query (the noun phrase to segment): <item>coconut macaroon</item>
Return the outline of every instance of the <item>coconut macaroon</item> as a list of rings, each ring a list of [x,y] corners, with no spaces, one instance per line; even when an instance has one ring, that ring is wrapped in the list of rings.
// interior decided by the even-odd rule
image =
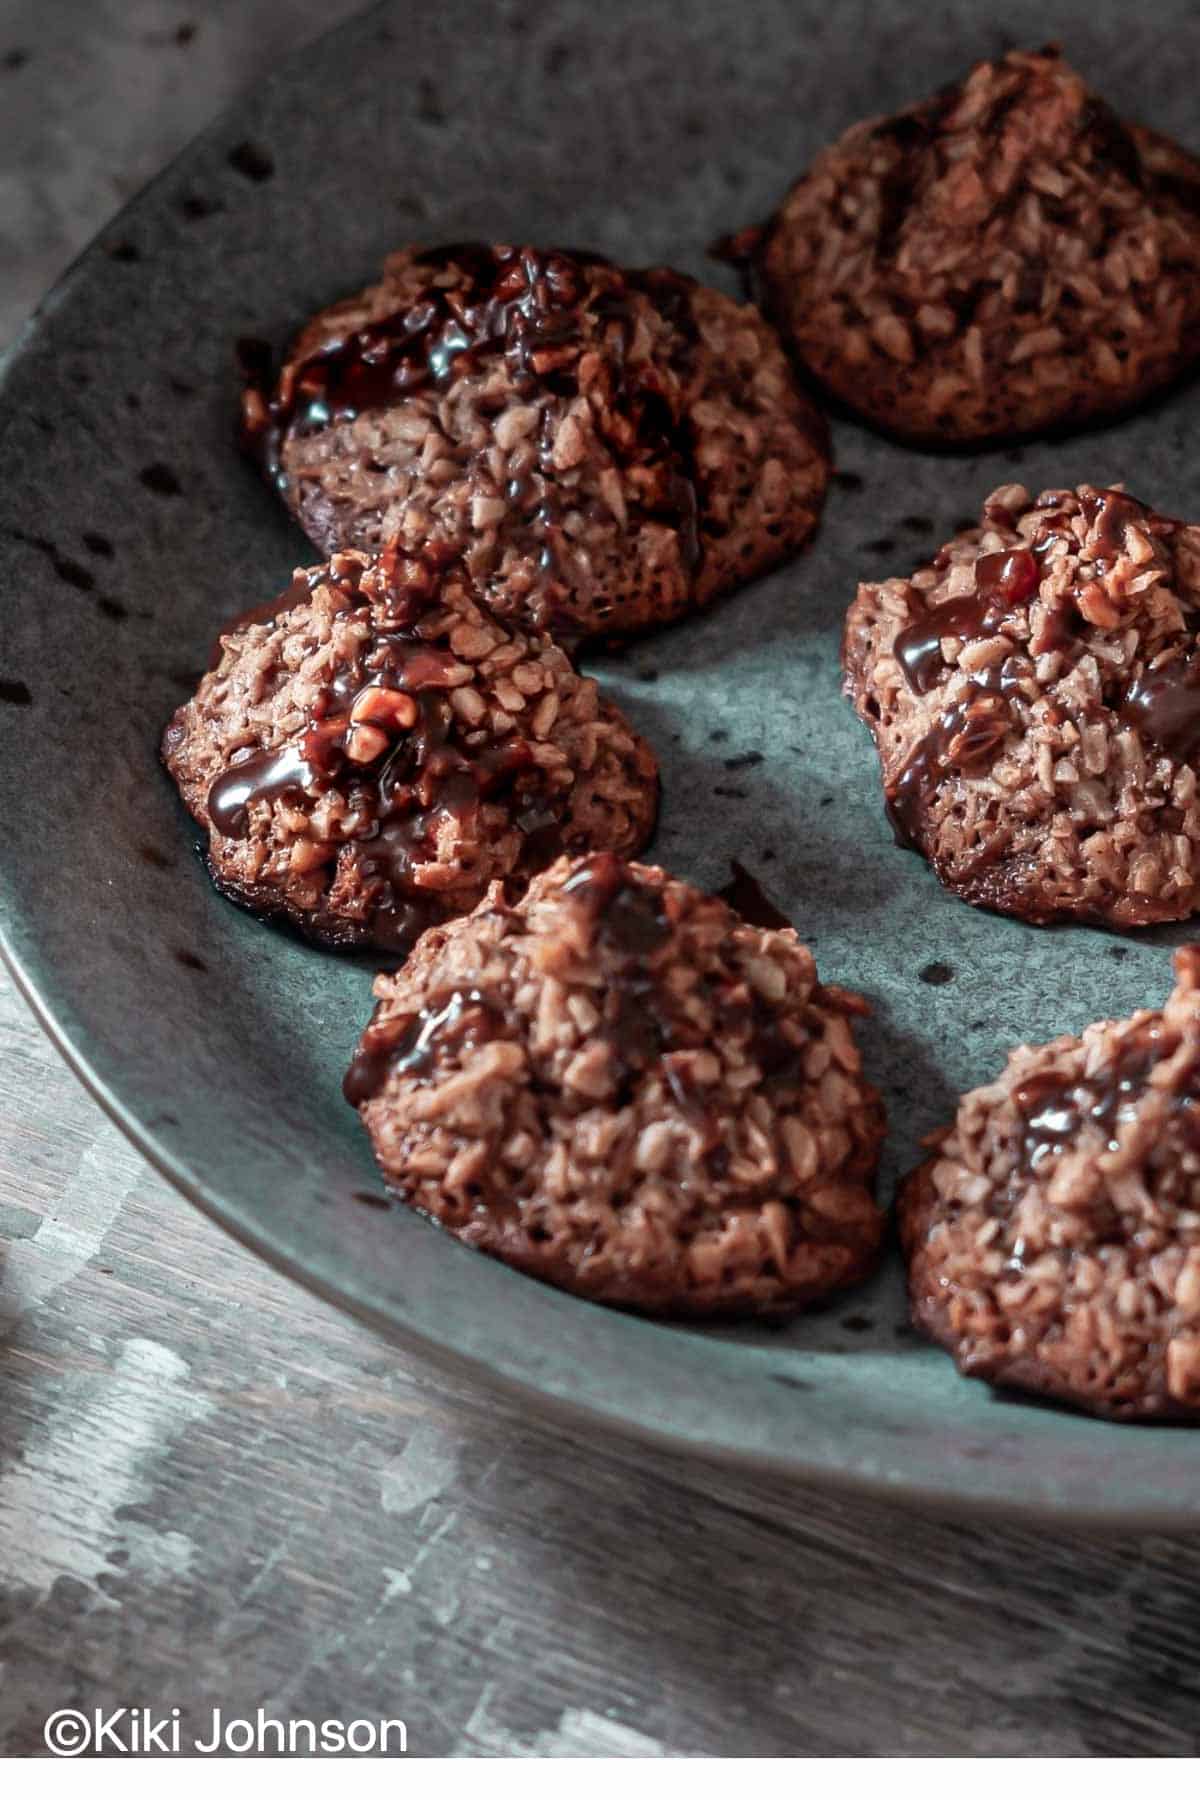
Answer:
[[[1080,1037],[1063,1036],[1044,1046],[1015,1048],[999,1080],[962,1097],[953,1126],[936,1136],[931,1157],[904,1183],[898,1211],[915,1322],[952,1353],[962,1373],[1055,1397],[1111,1418],[1200,1418],[1200,946],[1175,953],[1176,987],[1161,1011],[1141,1010],[1125,1021],[1093,1023]]]
[[[1038,923],[1071,918],[1129,927],[1185,918],[1200,904],[1200,656],[1200,528],[1162,515],[1118,489],[1081,487],[1045,491],[1035,500],[1020,486],[1001,487],[986,501],[980,526],[955,538],[909,579],[862,584],[847,617],[843,646],[846,692],[876,739],[887,805],[898,838],[927,856],[941,880],[964,899]]]
[[[733,255],[751,265],[755,290],[797,355],[828,390],[876,425],[909,439],[975,441],[1074,426],[1127,409],[1180,375],[1200,352],[1200,162],[1166,137],[1121,120],[1051,48],[980,63],[959,83],[892,117],[860,123],[818,156],[766,226],[732,239]]]
[[[758,930],[716,900],[658,870],[604,854],[556,863],[511,907],[497,887],[471,916],[425,934],[403,970],[376,979],[376,1010],[346,1080],[346,1098],[358,1106],[389,1188],[470,1245],[587,1298],[652,1312],[690,1314],[783,1313],[867,1276],[877,1260],[884,1228],[871,1189],[885,1119],[879,1097],[863,1078],[851,1023],[868,1010],[859,996],[819,983],[812,956],[791,930]]]
[[[488,610],[458,560],[436,548],[409,559],[392,547],[375,557],[349,551],[298,575],[267,616],[253,615],[222,637],[220,659],[167,727],[162,754],[190,810],[208,832],[209,866],[220,889],[254,911],[281,916],[330,946],[374,945],[401,952],[428,925],[472,908],[495,879],[528,876],[563,852],[607,848],[631,853],[648,839],[657,810],[657,763],[648,747],[551,639],[501,621]]]
[[[804,543],[814,529],[829,472],[825,424],[795,385],[779,341],[757,312],[669,270],[622,271],[601,257],[551,250],[470,244],[395,253],[377,285],[318,314],[293,343],[277,376],[260,364],[244,395],[244,433],[306,532],[325,554],[349,547],[371,550],[396,537],[412,548],[433,536],[455,543],[499,612],[565,635],[614,637],[673,619],[771,566]]]

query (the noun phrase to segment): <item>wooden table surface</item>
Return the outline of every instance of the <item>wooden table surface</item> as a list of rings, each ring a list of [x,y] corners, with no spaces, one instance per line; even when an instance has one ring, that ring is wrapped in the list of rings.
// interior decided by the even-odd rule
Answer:
[[[263,1267],[166,1187],[77,1085],[6,982],[0,989],[0,1749],[38,1752],[45,1715],[60,1707],[175,1707],[200,1732],[212,1710],[279,1717],[404,1718],[411,1754],[1195,1754],[1200,1740],[1200,1541],[1096,1538],[938,1520],[674,1463],[625,1444],[569,1436],[400,1354]],[[239,86],[348,7],[321,0],[225,0],[188,11],[187,0],[0,0],[2,341],[77,247]]]

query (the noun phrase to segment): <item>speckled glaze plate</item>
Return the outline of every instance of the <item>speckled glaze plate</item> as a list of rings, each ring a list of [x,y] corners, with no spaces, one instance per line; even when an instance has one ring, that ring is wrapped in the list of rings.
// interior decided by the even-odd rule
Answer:
[[[272,594],[311,552],[233,445],[235,339],[247,333],[279,342],[311,309],[362,284],[396,242],[484,237],[588,243],[630,262],[670,261],[724,286],[732,279],[704,253],[718,233],[760,217],[818,146],[861,115],[892,110],[959,73],[972,58],[1047,35],[1045,8],[822,3],[445,2],[373,9],[295,60],[190,148],[95,243],[40,310],[8,364],[0,409],[0,844],[5,950],[21,986],[68,1059],[146,1155],[189,1197],[273,1263],[382,1330],[596,1426],[620,1427],[682,1450],[931,1503],[1141,1525],[1200,1525],[1200,1431],[1107,1425],[969,1384],[907,1329],[898,1261],[836,1308],[778,1331],[665,1327],[571,1300],[465,1250],[414,1216],[361,1203],[379,1188],[364,1135],[338,1093],[340,1076],[369,1009],[369,973],[259,925],[215,895],[155,752],[162,723],[189,688],[221,621]],[[942,893],[923,864],[890,843],[870,743],[839,696],[838,628],[858,577],[905,573],[1003,478],[1037,484],[1123,480],[1165,509],[1195,516],[1200,500],[1189,456],[1200,400],[1193,388],[1127,424],[1019,453],[944,457],[901,451],[848,422],[834,423],[839,474],[813,551],[705,616],[593,667],[662,755],[665,801],[655,855],[681,877],[719,886],[735,853],[797,922],[827,977],[863,989],[876,1004],[867,1058],[892,1116],[882,1196],[962,1089],[991,1076],[1009,1047],[1162,999],[1176,930],[1122,940],[1088,929],[1038,931],[972,910]],[[1093,2],[1058,6],[1054,27],[1074,61],[1125,112],[1195,141],[1200,15],[1182,0],[1145,13]]]

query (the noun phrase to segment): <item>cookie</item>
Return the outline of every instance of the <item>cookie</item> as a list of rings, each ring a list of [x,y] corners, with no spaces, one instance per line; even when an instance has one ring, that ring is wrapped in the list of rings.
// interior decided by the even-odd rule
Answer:
[[[530,1274],[595,1300],[658,1314],[787,1313],[867,1276],[878,1258],[884,1224],[870,1191],[885,1120],[879,1098],[863,1078],[851,1023],[868,1009],[858,996],[819,983],[812,956],[791,930],[758,930],[716,900],[658,870],[603,854],[555,863],[510,907],[497,888],[470,917],[427,933],[402,971],[377,978],[377,1007],[346,1081],[391,1191],[466,1242]]]
[[[899,1216],[914,1322],[953,1354],[962,1373],[1063,1400],[1095,1413],[1118,1419],[1200,1418],[1200,946],[1175,954],[1176,987],[1161,1011],[1142,1010],[1126,1021],[1093,1023],[1081,1035],[1014,1050],[998,1080],[961,1098],[954,1123],[902,1188]]]
[[[657,809],[657,764],[648,747],[551,639],[495,617],[456,557],[435,548],[408,559],[392,547],[373,557],[349,551],[298,575],[273,608],[261,609],[222,637],[218,662],[166,728],[163,757],[190,811],[207,831],[209,868],[221,890],[253,911],[282,917],[325,944],[404,950],[426,926],[472,909],[494,880],[527,877],[563,851],[636,850],[650,835]]]
[[[1120,490],[1083,486],[1045,491],[1034,501],[1021,486],[1001,487],[985,503],[981,525],[951,540],[911,579],[862,584],[848,614],[843,645],[845,690],[877,742],[886,802],[898,840],[924,853],[945,885],[969,902],[1038,923],[1074,918],[1126,928],[1185,918],[1200,906],[1200,654],[1200,528],[1165,516]]]
[[[1164,136],[1121,120],[1053,50],[1014,53],[975,66],[965,80],[892,117],[860,123],[818,156],[766,226],[733,239],[732,254],[748,262],[754,290],[800,360],[827,391],[885,431],[923,443],[974,442],[1070,428],[1127,410],[1180,376],[1200,353],[1200,162]]]
[[[505,246],[460,245],[434,250],[404,249],[388,259],[379,284],[318,314],[293,343],[276,378],[260,362],[244,394],[244,434],[300,523],[324,555],[346,547],[373,550],[396,536],[414,549],[431,536],[454,543],[500,614],[565,636],[614,638],[673,620],[767,569],[804,543],[815,527],[829,473],[826,426],[797,389],[778,339],[756,311],[668,270],[624,271],[597,256]]]

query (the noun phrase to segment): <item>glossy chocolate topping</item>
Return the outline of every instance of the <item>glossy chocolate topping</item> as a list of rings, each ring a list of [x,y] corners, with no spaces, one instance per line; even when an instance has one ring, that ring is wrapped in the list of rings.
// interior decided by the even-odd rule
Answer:
[[[951,772],[969,776],[984,772],[997,757],[1011,722],[1008,695],[1010,683],[1007,664],[989,669],[969,683],[957,701],[947,709],[932,730],[921,740],[887,791],[884,804],[898,844],[915,848],[919,841],[920,816],[934,789]]]
[[[1016,615],[1037,597],[1044,561],[1058,535],[1071,526],[1067,511],[1047,519],[1042,539],[1031,548],[1020,546],[982,556],[975,565],[976,592],[928,608],[896,635],[892,651],[912,692],[921,697],[934,690],[947,672],[941,646],[949,638],[963,643],[1000,635],[1014,625],[1015,654],[1033,657],[1052,650],[1076,655],[1084,643],[1079,605],[1088,574],[1066,592],[1054,594],[1034,636]],[[940,780],[948,773],[979,774],[991,765],[1011,718],[1006,698],[1019,681],[1016,663],[1011,659],[978,675],[917,746],[887,793],[887,809],[898,842],[910,846],[917,841],[919,813]],[[1182,653],[1162,667],[1136,677],[1123,697],[1111,702],[1123,722],[1136,728],[1146,740],[1183,762],[1200,753],[1200,656]],[[1132,523],[1163,537],[1176,529],[1178,521],[1159,514],[1121,490],[1081,488],[1077,504],[1083,516],[1081,555],[1085,568],[1103,574],[1126,551],[1125,531]]]
[[[1024,1167],[1036,1168],[1047,1155],[1055,1155],[1072,1145],[1086,1121],[1100,1127],[1108,1150],[1116,1150],[1122,1109],[1133,1104],[1146,1090],[1151,1070],[1174,1051],[1177,1040],[1155,1019],[1140,1026],[1125,1038],[1115,1059],[1081,1080],[1049,1073],[1034,1076],[1015,1091],[1014,1099],[1024,1118]],[[1193,1085],[1168,1091],[1173,1114],[1186,1118],[1191,1134],[1200,1137],[1200,1091]]]
[[[285,371],[278,392],[267,401],[267,418],[249,429],[270,472],[278,475],[281,435],[293,427],[303,435],[391,403],[428,386],[441,386],[476,367],[486,354],[504,355],[520,383],[553,382],[575,330],[575,310],[586,286],[581,266],[566,253],[480,244],[456,244],[422,254],[432,278],[408,307],[326,343],[296,368]],[[246,369],[252,384],[262,379],[262,363]],[[443,283],[436,278],[453,274],[459,279]]]
[[[342,1091],[347,1102],[356,1108],[374,1097],[394,1073],[422,1077],[431,1071],[439,1051],[467,1053],[496,1037],[503,1021],[485,997],[475,990],[453,990],[434,997],[426,1008],[416,1015],[389,1020],[386,1025],[369,1025],[344,1078]]]
[[[579,392],[581,354],[597,347],[603,359],[604,424],[607,445],[618,464],[637,463],[654,473],[640,483],[635,502],[645,516],[660,517],[677,529],[688,566],[698,563],[697,484],[690,435],[671,384],[651,362],[631,355],[637,324],[632,295],[642,293],[686,341],[695,337],[687,279],[667,270],[624,272],[591,253],[466,243],[421,252],[420,265],[430,273],[427,283],[405,309],[329,340],[298,365],[287,365],[275,386],[260,346],[240,346],[247,384],[242,437],[273,480],[286,490],[289,481],[282,464],[284,442],[389,405],[428,387],[442,389],[481,368],[488,358],[504,358],[516,395],[528,399],[547,393],[569,399]],[[557,505],[552,428],[540,448],[540,483],[528,480],[508,500],[530,515],[546,569],[553,571],[561,549],[555,536],[563,506]]]
[[[1137,729],[1142,736],[1177,760],[1189,761],[1200,753],[1200,656],[1184,653],[1172,661],[1137,677],[1129,688],[1119,714],[1121,721]]]
[[[560,809],[526,738],[516,733],[480,748],[463,746],[464,727],[449,701],[457,663],[450,651],[421,637],[425,617],[436,614],[442,568],[440,554],[408,560],[386,551],[377,566],[386,609],[356,661],[340,668],[316,700],[301,735],[278,746],[254,751],[231,764],[210,786],[207,805],[213,831],[236,839],[249,834],[251,804],[285,795],[310,806],[331,784],[343,791],[369,825],[351,841],[363,873],[377,882],[370,934],[375,942],[401,951],[442,914],[435,901],[412,885],[413,866],[431,858],[431,843],[444,819],[453,818],[470,836],[483,803],[505,796],[526,836],[522,867],[530,871],[550,860],[560,847]],[[365,596],[349,586],[346,603],[365,604]]]
[[[665,944],[670,933],[657,893],[639,884],[626,865],[613,852],[600,852],[588,858],[563,885],[562,894],[572,902],[594,932],[599,932],[610,947],[630,958],[648,957]]]
[[[1115,560],[1124,548],[1123,535],[1127,525],[1136,524],[1152,530],[1158,535],[1167,535],[1176,528],[1177,521],[1156,511],[1130,494],[1117,489],[1105,488],[1098,489],[1084,488],[1080,490],[1080,505],[1088,530],[1088,558],[1106,566]]]
[[[1001,633],[1013,608],[1027,605],[1037,593],[1040,576],[1038,561],[1030,550],[1017,548],[982,556],[975,565],[976,592],[928,609],[897,635],[892,649],[912,692],[922,696],[939,682],[946,667],[940,649],[943,638],[967,641],[991,637]]]
[[[248,806],[255,801],[277,797],[287,793],[299,794],[319,781],[320,769],[305,755],[309,734],[299,744],[288,743],[273,751],[261,750],[236,762],[212,783],[208,796],[209,817],[214,830],[227,837],[243,838],[249,830]]]
[[[640,1065],[664,1057],[664,1071],[678,1100],[694,1111],[696,1100],[688,1088],[688,1053],[706,1048],[685,1012],[659,984],[654,969],[655,953],[667,943],[671,930],[657,894],[637,883],[625,864],[608,852],[594,856],[565,883],[562,892],[585,909],[585,917],[628,962],[609,979],[619,995],[614,1040],[625,1061]],[[730,1033],[747,1039],[765,1081],[775,1085],[802,1080],[802,1039],[798,1041],[778,1010],[744,979],[732,979],[726,990],[708,995]]]

